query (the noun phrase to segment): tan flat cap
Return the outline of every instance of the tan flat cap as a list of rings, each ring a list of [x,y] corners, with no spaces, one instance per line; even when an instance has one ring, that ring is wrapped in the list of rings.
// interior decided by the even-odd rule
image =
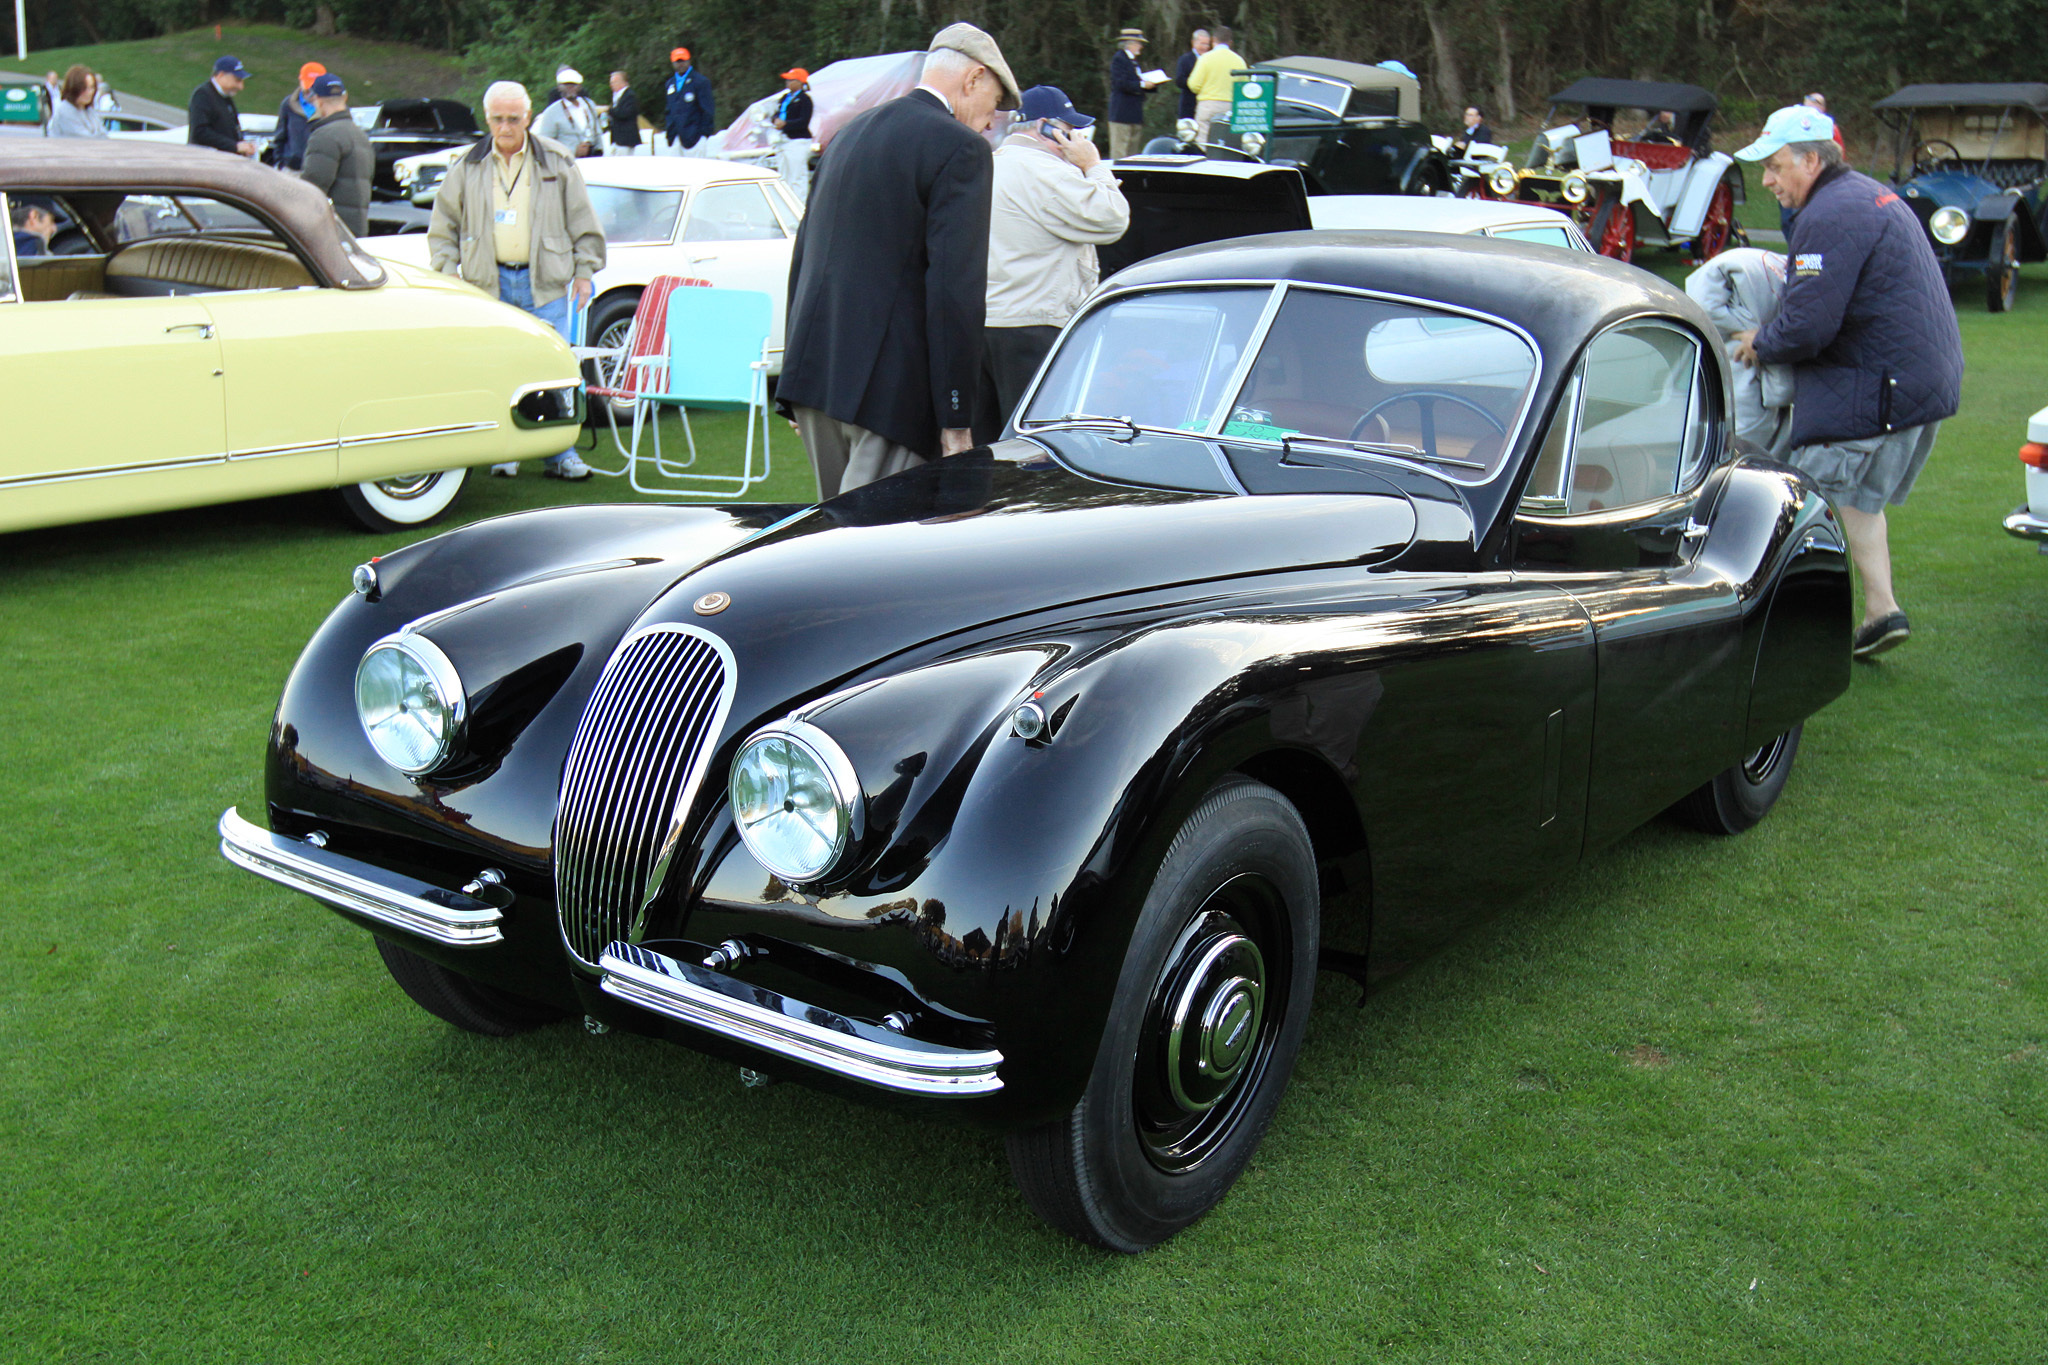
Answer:
[[[950,49],[959,52],[986,67],[996,76],[1003,91],[1003,97],[997,107],[1001,110],[1015,110],[1020,107],[1021,91],[993,36],[975,26],[964,22],[950,25],[936,34],[930,44],[930,50]]]

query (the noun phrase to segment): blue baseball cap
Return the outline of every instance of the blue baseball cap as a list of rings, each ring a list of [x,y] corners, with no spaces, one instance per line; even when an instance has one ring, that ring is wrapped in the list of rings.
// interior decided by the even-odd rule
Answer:
[[[1734,153],[1737,158],[1747,161],[1761,161],[1788,144],[1833,141],[1835,132],[1835,122],[1827,115],[1806,105],[1782,107],[1770,115],[1762,133],[1757,140]]]
[[[1063,90],[1047,85],[1041,85],[1022,91],[1018,116],[1021,121],[1029,122],[1047,119],[1057,119],[1076,129],[1091,127],[1095,119],[1078,112]]]
[[[245,78],[250,74],[237,58],[231,55],[218,58],[213,66],[213,74],[228,74],[241,78]]]
[[[330,98],[346,95],[346,87],[341,77],[332,73],[323,73],[313,80],[310,90],[315,97]]]

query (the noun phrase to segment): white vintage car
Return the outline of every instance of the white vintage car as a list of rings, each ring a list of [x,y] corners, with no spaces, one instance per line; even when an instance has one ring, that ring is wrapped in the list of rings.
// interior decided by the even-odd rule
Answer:
[[[2043,553],[2048,553],[2048,408],[2043,408],[2031,417],[2028,424],[2027,443],[2021,447],[2020,458],[2026,469],[2025,478],[2027,501],[2004,519],[2004,526],[2010,534],[2039,543]]]
[[[1312,226],[1320,230],[1428,231],[1529,241],[1590,253],[1593,249],[1568,214],[1537,205],[1486,202],[1464,199],[1379,195],[1323,195],[1307,199]]]
[[[592,346],[619,346],[645,286],[658,274],[707,279],[714,287],[762,291],[773,299],[771,374],[779,372],[789,267],[801,207],[774,173],[750,165],[711,159],[658,157],[610,157],[578,162],[607,240],[607,264],[598,275],[584,336]],[[426,234],[369,237],[363,246],[386,260],[425,267],[430,248]]]

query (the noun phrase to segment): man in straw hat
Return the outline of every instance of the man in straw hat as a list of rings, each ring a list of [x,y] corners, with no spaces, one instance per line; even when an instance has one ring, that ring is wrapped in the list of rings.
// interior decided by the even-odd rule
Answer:
[[[1020,90],[993,37],[961,22],[935,34],[917,88],[856,117],[838,130],[821,160],[792,255],[785,364],[777,399],[796,423],[816,471],[821,499],[968,447],[981,360],[992,187],[992,148],[982,135],[998,109],[1017,109]]]
[[[1109,128],[1109,157],[1114,160],[1134,152],[1142,143],[1145,98],[1151,94],[1156,83],[1146,78],[1140,60],[1147,40],[1141,29],[1126,27],[1120,31],[1110,65],[1111,91],[1107,116]]]

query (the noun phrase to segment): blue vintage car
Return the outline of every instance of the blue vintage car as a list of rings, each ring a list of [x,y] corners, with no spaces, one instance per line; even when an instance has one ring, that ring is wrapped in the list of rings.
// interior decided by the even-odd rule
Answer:
[[[2019,263],[2048,259],[2048,84],[1930,84],[1906,86],[1873,106],[1894,134],[1893,182],[1924,223],[1950,286],[1983,281],[1989,311],[2007,312],[2016,300]]]

